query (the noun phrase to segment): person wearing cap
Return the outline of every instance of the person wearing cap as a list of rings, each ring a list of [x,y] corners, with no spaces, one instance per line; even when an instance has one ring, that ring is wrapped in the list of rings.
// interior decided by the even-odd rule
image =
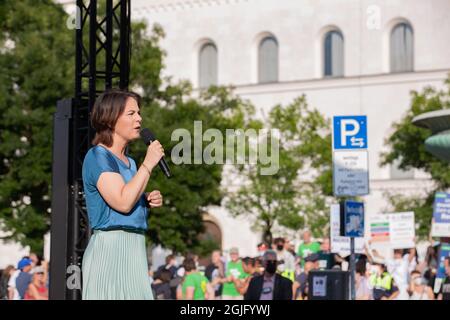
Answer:
[[[29,257],[32,261],[32,268],[34,268],[40,264],[40,260],[37,254],[33,252],[31,252],[29,256]]]
[[[233,279],[244,279],[248,276],[243,269],[242,262],[239,258],[239,251],[237,247],[232,247],[229,252],[231,260],[227,263],[226,267],[225,276],[226,277],[223,281],[222,298],[224,300],[242,300],[243,296],[239,293],[234,283]]]
[[[46,287],[47,269],[43,266],[37,266],[31,272],[32,276],[32,280],[27,289],[24,296],[24,300],[48,300],[48,288]]]
[[[16,288],[19,294],[20,298],[20,299],[24,299],[25,293],[28,287],[32,280],[32,276],[30,272],[32,268],[33,261],[27,257],[23,257],[19,262],[17,267],[20,271],[16,279]]]
[[[264,274],[256,276],[251,279],[246,294],[245,292],[244,300],[292,300],[292,281],[284,277],[277,273],[277,255],[275,251],[271,250],[267,250],[263,257],[263,261],[265,269]]]
[[[313,269],[315,270],[320,268],[319,260],[320,256],[318,253],[313,253],[305,258],[305,262],[311,262],[313,265]]]

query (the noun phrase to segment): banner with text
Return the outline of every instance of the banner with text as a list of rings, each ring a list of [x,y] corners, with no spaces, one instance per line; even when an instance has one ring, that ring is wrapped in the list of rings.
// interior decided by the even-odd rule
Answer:
[[[415,233],[414,212],[400,212],[396,213],[379,214],[370,218],[369,229],[369,237],[372,247],[384,247],[388,246],[393,249],[403,249],[415,247]]]
[[[431,235],[435,237],[450,237],[450,194],[442,192],[437,192],[435,195],[435,199],[433,209],[432,229]]]

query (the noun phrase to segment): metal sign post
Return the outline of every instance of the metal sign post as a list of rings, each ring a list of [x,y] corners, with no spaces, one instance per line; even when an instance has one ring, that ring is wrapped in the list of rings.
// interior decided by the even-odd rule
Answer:
[[[340,204],[341,208],[341,219],[340,221],[341,225],[340,230],[341,236],[344,236],[350,238],[350,287],[351,299],[354,300],[356,295],[355,286],[355,274],[356,270],[355,265],[355,237],[364,237],[364,203],[350,200],[346,200],[342,199]]]
[[[351,300],[355,300],[356,293],[355,290],[355,270],[356,272],[355,263],[355,237],[350,237],[350,247],[351,251],[350,260],[350,278],[351,284],[350,288],[351,294]]]
[[[367,116],[335,116],[333,119],[333,140],[332,144],[333,152],[333,189],[335,197],[342,197],[340,202],[341,212],[341,228],[340,236],[350,237],[350,293],[352,301],[356,299],[355,282],[355,237],[364,237],[364,204],[361,202],[346,200],[345,197],[352,197],[365,195],[369,194],[368,153],[367,149],[368,145],[367,138]]]

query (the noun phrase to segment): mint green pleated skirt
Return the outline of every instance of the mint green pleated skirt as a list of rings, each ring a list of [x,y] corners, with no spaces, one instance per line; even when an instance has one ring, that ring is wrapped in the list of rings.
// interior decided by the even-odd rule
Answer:
[[[150,281],[148,275],[148,267],[144,235],[120,230],[108,231],[95,230],[90,240],[87,248],[84,254],[82,264],[82,296],[83,300],[152,300],[153,298]]]

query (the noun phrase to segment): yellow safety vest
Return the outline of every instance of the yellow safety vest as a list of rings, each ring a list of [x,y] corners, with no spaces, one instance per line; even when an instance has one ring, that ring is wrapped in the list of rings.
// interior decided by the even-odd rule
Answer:
[[[393,277],[388,273],[386,272],[379,276],[376,274],[371,275],[370,279],[370,283],[373,288],[375,289],[379,289],[390,290],[392,286],[392,282]]]
[[[295,279],[295,272],[290,270],[286,270],[282,272],[281,275],[282,276],[286,278],[291,280],[293,283]]]

